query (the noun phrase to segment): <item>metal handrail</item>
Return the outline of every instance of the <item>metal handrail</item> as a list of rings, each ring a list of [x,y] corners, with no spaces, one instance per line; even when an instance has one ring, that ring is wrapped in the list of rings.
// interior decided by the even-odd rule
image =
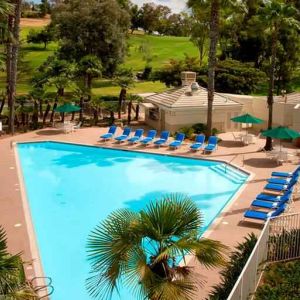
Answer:
[[[242,154],[240,153],[236,154],[229,162],[225,162],[224,172],[227,173],[228,166],[240,155]],[[242,157],[243,157],[242,163],[243,161],[242,166],[243,168],[244,166],[245,156],[244,153]]]
[[[42,299],[46,298],[52,294],[53,294],[54,290],[54,288],[52,284],[52,278],[50,277],[35,277],[30,280],[30,283],[36,293],[39,293],[45,290],[46,294],[38,297],[40,298],[38,299]],[[46,283],[43,285],[38,285],[34,284],[35,281],[41,279]]]
[[[51,285],[47,287],[47,294],[39,297],[39,300],[46,298],[51,295],[52,295],[54,291],[54,287]]]
[[[46,280],[48,280],[48,284],[45,285],[51,285],[52,283],[52,278],[50,277],[39,277],[37,276],[33,278],[30,280],[31,285],[32,284],[33,284],[35,280],[41,279]]]
[[[236,160],[234,159],[240,155],[238,154],[236,154],[229,162],[225,162],[225,165],[224,172],[227,173],[228,166],[232,163],[233,160]]]

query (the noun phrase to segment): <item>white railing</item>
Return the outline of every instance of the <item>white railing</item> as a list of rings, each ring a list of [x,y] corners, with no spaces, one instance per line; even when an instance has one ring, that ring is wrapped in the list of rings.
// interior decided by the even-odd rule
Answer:
[[[268,252],[269,226],[270,220],[268,220],[265,225],[263,230],[245,266],[236,283],[227,299],[230,300],[238,300],[242,299],[243,300],[248,298],[248,296],[254,292],[258,283],[260,279],[259,268],[262,262],[266,261]]]
[[[263,266],[265,262],[274,262],[295,259],[300,257],[300,213],[294,213],[280,216],[270,219],[266,222],[262,232],[244,268],[230,294],[227,300],[247,300],[255,291],[261,277]]]
[[[278,217],[271,220],[270,225],[269,235],[268,250],[268,261],[271,262],[280,261],[284,261],[299,258],[300,256],[300,213],[295,213],[293,214],[283,215]]]

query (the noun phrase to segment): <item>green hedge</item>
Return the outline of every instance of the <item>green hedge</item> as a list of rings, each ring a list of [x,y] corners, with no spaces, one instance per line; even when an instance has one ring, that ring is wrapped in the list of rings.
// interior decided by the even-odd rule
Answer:
[[[268,266],[265,272],[262,280],[263,284],[259,286],[255,294],[254,300],[285,300],[300,299],[300,260],[284,263],[279,263],[273,264]]]

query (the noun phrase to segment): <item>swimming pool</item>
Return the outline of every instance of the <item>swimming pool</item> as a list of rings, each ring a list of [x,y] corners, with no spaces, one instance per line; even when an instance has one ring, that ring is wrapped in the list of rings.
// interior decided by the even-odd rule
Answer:
[[[151,200],[159,198],[164,193],[179,192],[189,194],[204,213],[206,227],[214,220],[223,208],[247,179],[248,175],[229,167],[226,175],[224,171],[224,163],[218,162],[183,158],[128,151],[117,150],[52,142],[39,142],[18,144],[17,148],[20,161],[33,223],[35,230],[43,268],[45,275],[52,278],[55,290],[50,299],[57,300],[74,299],[87,300],[91,299],[85,289],[85,281],[88,276],[89,266],[86,253],[86,244],[88,235],[92,229],[112,211],[124,207],[136,210],[143,208]],[[114,295],[113,300],[121,299],[125,300],[134,298],[123,288],[120,292],[121,296]]]

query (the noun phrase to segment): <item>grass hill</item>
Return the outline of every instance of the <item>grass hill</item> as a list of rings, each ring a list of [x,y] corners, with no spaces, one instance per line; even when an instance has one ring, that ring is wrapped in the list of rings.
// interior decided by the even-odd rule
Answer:
[[[189,39],[184,37],[157,36],[153,36],[137,33],[129,36],[129,43],[128,54],[125,61],[124,66],[130,68],[135,72],[142,71],[148,61],[153,68],[153,70],[158,69],[167,64],[170,59],[183,59],[185,55],[194,56],[198,55],[197,49]],[[35,70],[46,60],[48,56],[52,55],[58,46],[55,42],[49,44],[46,50],[43,49],[43,45],[35,44],[27,44],[26,38],[30,30],[40,30],[43,26],[38,26],[38,22],[33,24],[25,20],[22,20],[21,41],[22,46],[21,49],[22,63],[18,81],[17,92],[23,94],[31,90],[30,83],[30,79]],[[102,79],[96,80],[94,85],[93,94],[98,95],[115,95],[119,93],[119,88],[112,85],[111,81]],[[166,87],[161,82],[139,82],[128,92],[132,93],[155,92],[165,91]],[[0,84],[0,88],[4,89],[4,76],[2,73]]]

